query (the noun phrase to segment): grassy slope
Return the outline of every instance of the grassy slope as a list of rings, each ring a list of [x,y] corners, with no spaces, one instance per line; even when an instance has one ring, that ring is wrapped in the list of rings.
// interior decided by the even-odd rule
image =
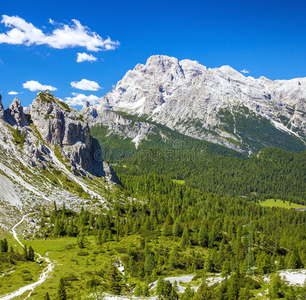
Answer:
[[[261,202],[260,203],[261,206],[268,207],[278,207],[290,209],[293,208],[306,208],[306,206],[304,205],[293,203],[287,202],[289,201],[285,201],[278,199],[268,199],[268,200]]]
[[[98,275],[99,271],[107,273],[112,261],[116,261],[119,257],[126,264],[128,258],[127,251],[130,244],[134,244],[134,248],[140,249],[140,238],[145,236],[137,234],[138,235],[127,236],[118,242],[110,241],[101,246],[97,246],[93,237],[87,237],[86,249],[79,249],[77,245],[77,239],[70,237],[62,237],[58,239],[22,241],[22,242],[32,246],[34,250],[44,256],[48,253],[50,260],[56,262],[54,269],[49,278],[41,285],[36,288],[32,294],[31,299],[41,300],[47,291],[52,299],[56,299],[59,281],[61,277],[69,277],[75,280],[68,280],[67,294],[74,299],[84,299],[86,296],[95,291],[95,288],[90,288],[88,284],[90,280],[95,279],[101,282],[102,286],[97,286],[96,291],[103,290],[103,282],[105,283],[105,279]],[[35,282],[43,270],[44,266],[39,267],[37,263],[28,262],[16,266],[16,270],[15,275],[0,277],[0,296],[8,292],[16,290],[20,287]],[[162,244],[164,248],[170,251],[175,245],[179,247],[179,242],[175,241],[171,238],[158,237],[158,244]],[[28,268],[33,276],[33,280],[24,283],[22,270]],[[165,276],[175,276],[184,274],[183,270],[176,270],[165,270]],[[194,247],[193,250],[205,257],[209,251],[200,247]],[[134,277],[129,277],[128,283],[132,285],[137,283],[140,280]],[[8,240],[9,245],[17,245],[11,236]],[[89,253],[85,256],[79,256],[80,252]],[[191,249],[179,251],[182,253],[186,250],[190,255]],[[18,252],[23,250],[18,246]],[[153,241],[150,245],[154,247]]]

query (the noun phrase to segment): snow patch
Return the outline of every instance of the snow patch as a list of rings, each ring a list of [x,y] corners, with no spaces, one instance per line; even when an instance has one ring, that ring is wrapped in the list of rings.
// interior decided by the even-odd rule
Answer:
[[[289,270],[281,271],[280,270],[279,275],[287,281],[289,285],[303,285],[306,279],[306,269],[302,270]]]

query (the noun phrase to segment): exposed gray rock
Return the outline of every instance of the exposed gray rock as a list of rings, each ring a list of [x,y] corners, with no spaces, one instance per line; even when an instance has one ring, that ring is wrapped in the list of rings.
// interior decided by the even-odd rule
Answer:
[[[35,126],[40,133],[44,141],[49,144],[62,155],[64,160],[68,160],[73,170],[82,173],[83,170],[93,173],[100,176],[104,175],[102,160],[95,157],[96,153],[101,152],[98,142],[90,136],[89,127],[78,111],[70,107],[56,98],[48,91],[44,92],[40,92],[34,100],[30,110],[31,118]]]
[[[5,117],[8,123],[9,123],[12,125],[17,125],[18,127],[22,127],[30,125],[29,124],[25,114],[24,115],[23,108],[18,98],[16,97],[10,105],[8,109],[5,110]]]
[[[119,136],[123,138],[130,138],[135,143],[136,149],[142,140],[147,139],[147,135],[151,132],[154,127],[156,126],[148,122],[136,122],[132,119],[128,119],[123,117],[118,113],[114,111],[106,110],[102,111],[98,115],[96,109],[92,106],[84,107],[80,112],[85,116],[83,117],[87,120],[90,127],[97,126],[104,126],[108,128],[109,132]],[[92,114],[94,110],[97,114]]]
[[[245,107],[260,118],[267,118],[274,127],[291,135],[298,136],[305,144],[306,134],[306,78],[300,78],[289,80],[277,80],[273,81],[263,77],[256,79],[250,76],[246,77],[229,66],[209,69],[195,61],[187,60],[179,61],[175,58],[158,55],[149,58],[145,65],[141,64],[136,65],[134,69],[129,71],[106,96],[101,99],[101,104],[90,107],[91,112],[95,109],[104,121],[108,118],[106,112],[115,111],[123,111],[129,114],[138,115],[164,125],[183,134],[224,145],[239,151],[237,144],[240,137],[233,132],[227,132],[224,128],[221,117],[224,109],[231,112],[236,108]],[[116,115],[108,115],[114,117],[114,125],[117,117]],[[231,140],[237,141],[233,144]]]

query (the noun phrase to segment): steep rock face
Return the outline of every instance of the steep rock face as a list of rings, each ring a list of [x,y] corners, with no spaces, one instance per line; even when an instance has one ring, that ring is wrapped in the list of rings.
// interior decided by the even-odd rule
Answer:
[[[226,130],[224,124],[224,109],[234,115],[235,111],[246,108],[257,117],[269,120],[271,126],[288,134],[299,138],[305,142],[306,134],[305,108],[306,92],[306,78],[273,81],[263,77],[256,79],[252,77],[246,77],[229,66],[209,69],[195,61],[187,60],[179,61],[175,58],[157,55],[149,58],[145,65],[139,64],[132,70],[127,72],[123,79],[118,82],[114,89],[107,94],[95,108],[100,117],[107,111],[122,111],[132,114],[140,115],[187,135],[221,144],[239,150],[240,137],[235,128],[231,130]],[[245,127],[240,130],[247,131]]]
[[[48,91],[44,93],[40,92],[34,100],[30,110],[31,119],[37,129],[41,135],[42,139],[52,147],[60,151],[64,158],[69,160],[72,168],[76,171],[82,172],[82,170],[95,173],[97,175],[104,175],[102,160],[97,156],[101,153],[99,143],[89,135],[89,127],[77,110],[71,108],[64,103],[58,100]]]
[[[125,118],[118,113],[114,111],[104,108],[99,107],[99,114],[96,108],[86,103],[80,112],[89,123],[90,127],[99,126],[103,126],[107,127],[110,132],[114,134],[123,138],[130,138],[137,148],[142,139],[147,139],[147,136],[152,130],[155,126],[148,122],[136,122],[132,119]]]
[[[15,98],[6,111],[5,109],[5,117],[7,122],[14,126],[15,125],[17,125],[18,127],[22,127],[30,125],[29,124],[25,114],[24,115],[23,108],[18,98]]]

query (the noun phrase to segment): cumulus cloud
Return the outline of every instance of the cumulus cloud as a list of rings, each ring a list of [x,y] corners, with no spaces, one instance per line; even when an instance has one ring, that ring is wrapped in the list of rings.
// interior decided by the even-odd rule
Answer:
[[[71,94],[75,97],[67,97],[66,96],[65,101],[68,105],[75,106],[83,105],[85,101],[87,101],[93,104],[96,104],[100,102],[101,98],[96,96],[97,95],[91,95],[87,96],[83,94],[73,93]]]
[[[90,81],[86,79],[82,79],[81,81],[73,81],[71,82],[71,86],[77,89],[84,90],[92,91],[96,91],[101,88],[98,83],[94,81]]]
[[[37,81],[32,80],[30,81],[25,82],[27,83],[23,83],[23,88],[29,89],[30,91],[35,92],[33,91],[38,91],[47,90],[47,89],[51,91],[55,91],[58,89],[50,85],[43,85],[41,84]]]
[[[85,53],[77,53],[77,60],[75,60],[79,63],[86,61],[93,62],[97,61],[99,59],[95,57],[91,54],[88,54],[84,52]]]
[[[9,94],[7,95],[18,95],[19,93],[15,91],[11,91],[7,93]]]
[[[244,69],[240,71],[241,73],[248,74],[250,73],[248,70]]]
[[[71,25],[57,23],[53,20],[49,19],[50,24],[57,27],[50,33],[45,33],[40,29],[34,26],[33,24],[26,21],[18,16],[12,16],[2,15],[2,19],[1,23],[10,30],[0,34],[0,44],[2,43],[18,45],[22,44],[27,46],[34,45],[47,45],[53,48],[61,49],[75,47],[83,47],[90,51],[112,50],[121,44],[117,41],[112,41],[108,36],[105,40],[95,32],[92,32],[88,27],[84,26],[77,20],[73,19]]]

